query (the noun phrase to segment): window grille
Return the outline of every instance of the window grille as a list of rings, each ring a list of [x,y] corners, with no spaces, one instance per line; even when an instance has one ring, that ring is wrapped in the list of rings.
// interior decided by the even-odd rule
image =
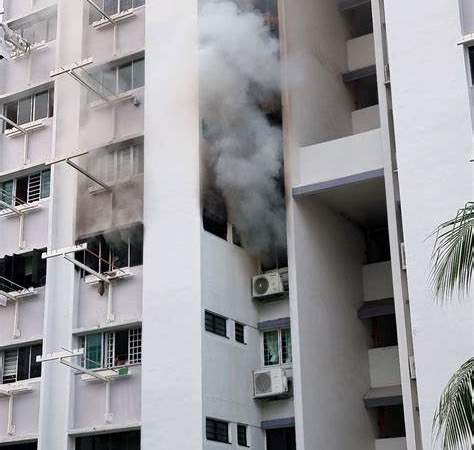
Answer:
[[[28,176],[27,197],[27,202],[30,203],[38,201],[41,199],[49,197],[50,193],[50,169],[48,169],[43,171],[32,174]]]
[[[282,358],[283,365],[284,364],[288,364],[292,363],[292,359],[291,336],[291,328],[287,328],[280,331],[281,335]]]
[[[108,332],[104,334],[105,358],[105,367],[109,368],[115,366],[115,332]]]
[[[142,332],[141,328],[129,329],[129,360],[130,364],[134,364],[141,363],[142,341]]]
[[[206,331],[225,337],[227,337],[227,320],[223,317],[207,311],[205,313],[205,327]]]
[[[228,422],[223,421],[214,419],[206,418],[206,437],[208,440],[213,441],[225,443],[229,443]]]
[[[264,366],[269,366],[283,364],[292,364],[291,332],[290,328],[274,330],[263,332],[263,352]]]
[[[10,350],[5,352],[4,356],[3,373],[3,384],[10,383],[17,381],[17,376],[18,354],[18,349]]]
[[[238,445],[247,447],[248,446],[247,439],[247,427],[246,425],[238,424],[237,427],[237,437]]]
[[[235,322],[235,340],[240,343],[245,343],[245,331],[244,333],[245,328],[244,325],[238,322]]]

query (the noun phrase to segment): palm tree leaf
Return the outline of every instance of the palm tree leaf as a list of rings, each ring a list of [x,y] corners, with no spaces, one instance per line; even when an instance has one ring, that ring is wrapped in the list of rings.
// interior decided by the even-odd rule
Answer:
[[[473,444],[473,436],[474,432],[473,419],[473,396],[474,368],[474,357],[465,362],[460,368],[452,377],[443,391],[433,422],[433,431],[435,438],[441,440],[443,450],[470,450]]]
[[[440,225],[435,232],[436,234],[436,239],[432,256],[432,262],[431,279],[437,298],[442,301],[451,299],[453,292],[457,292],[461,295],[468,293],[471,285],[474,267],[474,202],[468,202],[465,207],[460,209],[454,218]]]

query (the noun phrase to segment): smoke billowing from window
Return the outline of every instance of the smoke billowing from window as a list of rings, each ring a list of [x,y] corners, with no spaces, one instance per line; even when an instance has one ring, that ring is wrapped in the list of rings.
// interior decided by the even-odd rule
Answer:
[[[285,215],[283,194],[281,185],[282,167],[282,141],[280,124],[273,125],[268,113],[280,105],[280,69],[278,40],[274,38],[264,20],[263,14],[249,7],[243,8],[230,1],[206,1],[201,3],[199,18],[200,44],[200,104],[203,127],[203,157],[207,184],[204,191],[204,197],[213,190],[219,192],[224,198],[229,219],[237,228],[244,244],[249,250],[264,257],[277,248],[285,246]]]

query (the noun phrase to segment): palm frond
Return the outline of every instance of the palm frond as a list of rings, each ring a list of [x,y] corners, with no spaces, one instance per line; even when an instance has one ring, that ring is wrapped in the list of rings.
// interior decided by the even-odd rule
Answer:
[[[454,292],[458,292],[461,296],[469,292],[474,268],[474,202],[468,202],[465,206],[458,211],[454,219],[448,221],[440,225],[435,232],[436,236],[432,257],[431,281],[433,285],[437,298],[442,301],[451,299]]]
[[[465,362],[460,368],[452,377],[443,391],[433,422],[433,432],[436,439],[441,440],[442,450],[470,450],[473,443],[473,401],[474,363],[474,357]]]

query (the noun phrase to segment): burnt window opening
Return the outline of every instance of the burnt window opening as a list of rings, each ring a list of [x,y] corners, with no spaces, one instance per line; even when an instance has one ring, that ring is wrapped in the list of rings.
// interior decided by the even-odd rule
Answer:
[[[47,249],[34,249],[33,251],[23,254],[14,254],[10,256],[6,256],[0,260],[0,289],[6,292],[10,292],[18,290],[20,286],[24,288],[34,288],[44,286],[46,282],[46,260],[41,258],[41,254]]]
[[[267,450],[296,450],[295,427],[289,427],[287,428],[283,428],[266,430],[266,446]]]
[[[213,192],[209,192],[204,199],[204,206],[202,215],[203,221],[203,226],[204,230],[222,239],[227,240],[228,220],[227,210],[225,202],[222,196]]]
[[[2,383],[7,384],[39,377],[41,376],[41,363],[36,361],[36,357],[42,355],[42,344],[40,343],[34,345],[24,346],[7,350],[0,352],[0,366],[2,373]]]
[[[399,345],[398,344],[395,314],[389,314],[391,315],[380,316],[372,318],[372,342],[373,348],[377,348],[393,346]]]
[[[140,433],[139,429],[134,431],[120,432],[107,434],[103,434],[88,436],[77,437],[75,440],[75,450],[140,450]]]
[[[262,259],[260,264],[262,272],[265,272],[284,268],[288,267],[288,263],[287,248],[285,247],[273,247]]]
[[[136,224],[132,226],[96,235],[76,241],[76,244],[87,243],[87,251],[80,251],[76,253],[76,259],[89,267],[95,271],[101,273],[110,271],[116,268],[132,267],[142,265],[143,263],[143,224]],[[82,276],[87,275],[81,269]]]
[[[404,417],[403,405],[392,405],[390,406],[385,406],[376,408],[376,416],[378,432],[378,438],[381,439],[404,437],[406,436]]]

